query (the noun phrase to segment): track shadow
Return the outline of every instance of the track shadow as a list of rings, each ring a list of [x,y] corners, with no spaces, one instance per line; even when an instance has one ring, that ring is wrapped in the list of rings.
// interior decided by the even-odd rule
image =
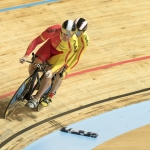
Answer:
[[[30,109],[25,106],[26,102],[27,101],[22,101],[24,102],[20,102],[11,115],[6,118],[6,119],[10,121],[14,120],[23,121],[23,118],[28,117],[33,118],[31,119],[36,119],[36,117],[37,116],[33,115],[33,111],[34,112],[38,111],[34,109]],[[10,98],[6,98],[0,101],[0,119],[5,119],[4,116],[5,111],[10,101]]]
[[[0,102],[0,119],[4,119],[4,114],[8,104],[10,100],[10,98],[4,98],[6,99],[1,99]]]

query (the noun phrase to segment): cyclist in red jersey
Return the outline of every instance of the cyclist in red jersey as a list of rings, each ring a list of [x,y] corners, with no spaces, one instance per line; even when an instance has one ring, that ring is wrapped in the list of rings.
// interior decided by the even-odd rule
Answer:
[[[43,32],[37,38],[32,41],[28,47],[26,52],[24,56],[20,59],[20,63],[23,63],[26,59],[27,61],[28,57],[32,51],[36,48],[36,46],[44,42],[45,42],[39,49],[36,53],[36,57],[37,56],[34,61],[34,63],[41,63],[44,61],[49,61],[52,66],[48,68],[48,70],[45,75],[46,75],[43,79],[39,88],[39,90],[37,94],[28,102],[27,106],[29,106],[31,108],[37,107],[39,101],[41,97],[51,84],[51,80],[54,74],[55,74],[63,67],[66,62],[67,58],[72,51],[76,51],[77,47],[78,47],[78,43],[76,35],[74,34],[76,29],[75,23],[71,20],[67,20],[61,25],[55,25],[48,28]],[[30,75],[34,72],[35,68],[35,67],[32,63],[29,67],[29,73]]]

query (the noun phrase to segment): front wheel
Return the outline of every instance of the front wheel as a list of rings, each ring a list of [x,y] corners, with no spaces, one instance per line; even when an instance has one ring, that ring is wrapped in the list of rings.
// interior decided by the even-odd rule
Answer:
[[[4,118],[6,118],[12,114],[17,107],[21,100],[22,102],[24,99],[24,97],[29,90],[31,86],[32,78],[33,77],[30,77],[28,78],[23,82],[14,95],[10,101],[6,109],[4,114]]]

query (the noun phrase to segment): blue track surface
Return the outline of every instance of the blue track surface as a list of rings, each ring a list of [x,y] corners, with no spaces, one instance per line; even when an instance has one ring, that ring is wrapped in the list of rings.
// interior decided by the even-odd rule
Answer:
[[[30,145],[23,149],[26,150],[35,150],[33,149],[40,150],[90,150],[97,146],[98,145],[111,139],[117,136],[127,132],[146,125],[150,123],[150,101],[140,103],[136,104],[126,107],[114,110],[94,117],[78,122],[69,126],[68,127],[80,130],[88,131],[97,133],[100,135],[96,138],[86,137],[85,136],[77,135],[69,133],[66,133],[59,131],[54,132],[36,141]]]

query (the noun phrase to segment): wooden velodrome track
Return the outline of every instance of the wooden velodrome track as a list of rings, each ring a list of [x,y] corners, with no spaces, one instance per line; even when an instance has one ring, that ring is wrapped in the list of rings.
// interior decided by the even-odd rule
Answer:
[[[8,11],[0,12],[0,71],[0,124],[1,128],[0,133],[0,141],[3,146],[1,149],[19,150],[25,147],[29,144],[43,136],[58,129],[62,126],[71,124],[86,118],[100,114],[111,110],[142,101],[150,100],[150,92],[148,88],[150,87],[150,57],[149,53],[150,47],[150,17],[149,13],[150,7],[150,0],[95,0],[82,0],[78,1],[74,0],[62,0],[62,2],[43,4],[26,8],[16,9]],[[28,75],[28,64],[19,64],[19,58],[23,56],[29,43],[37,36],[48,27],[55,24],[60,23],[67,19],[74,19],[79,17],[83,17],[87,19],[89,23],[88,33],[90,38],[90,43],[88,48],[80,62],[72,72],[69,77],[65,79],[57,94],[53,99],[53,103],[48,107],[39,112],[33,111],[29,113],[22,103],[9,118],[3,120],[3,113],[11,97],[14,92]],[[37,0],[23,1],[19,0],[15,1],[5,0],[0,0],[0,9],[33,2]],[[133,143],[127,141],[123,144],[120,140],[120,150],[124,149],[125,145],[128,144],[128,149],[132,149]],[[128,135],[131,137],[137,136],[139,133],[138,131]],[[147,145],[150,142],[144,142],[142,150],[146,149]],[[101,100],[104,100],[113,97],[110,101],[100,103]],[[136,142],[136,150],[141,149]],[[150,136],[146,136],[144,140],[148,141]],[[91,106],[83,108],[82,107],[87,104]],[[71,112],[64,115],[60,115],[68,111]],[[89,104],[94,103],[99,102],[93,106]],[[111,149],[118,149],[111,145]],[[75,111],[73,110],[80,107],[82,108]],[[150,127],[144,130],[150,131]],[[126,139],[130,137],[120,138],[122,139]],[[60,117],[52,117],[57,115]],[[115,140],[119,141],[119,137]],[[140,142],[140,135],[138,140]]]

